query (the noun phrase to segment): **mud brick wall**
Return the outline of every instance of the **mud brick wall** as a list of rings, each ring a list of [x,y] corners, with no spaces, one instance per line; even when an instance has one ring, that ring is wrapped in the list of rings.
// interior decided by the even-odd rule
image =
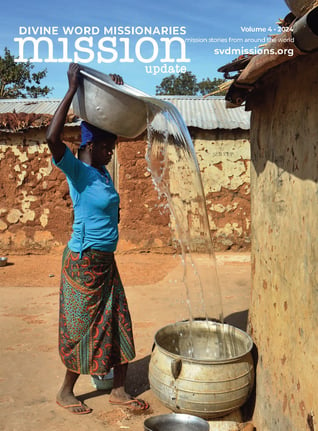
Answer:
[[[45,129],[30,129],[21,133],[1,133],[0,138],[0,248],[5,252],[11,251],[22,252],[36,252],[47,251],[52,247],[67,243],[70,234],[72,222],[72,213],[67,184],[64,175],[52,165],[51,157],[45,139]],[[78,132],[73,128],[67,128],[64,139],[75,154],[78,138]]]
[[[45,139],[46,127],[27,128],[22,132],[0,132],[0,253],[42,253],[66,244],[71,234],[72,218],[72,207],[65,177],[53,164]],[[249,171],[249,151],[248,132],[240,130],[234,131],[203,131],[195,129],[191,131],[199,161],[208,206],[209,218],[216,249],[248,250],[250,246]],[[172,251],[175,245],[170,228],[170,215],[163,200],[159,200],[157,192],[154,188],[145,158],[146,146],[145,135],[133,140],[120,139],[115,152],[112,164],[108,168],[112,175],[121,199],[120,239],[117,251],[138,250],[156,250],[166,252]],[[65,127],[64,140],[75,154],[79,143],[79,126]]]
[[[218,250],[248,250],[250,246],[250,231],[251,227],[250,212],[250,155],[249,132],[241,130],[221,130],[205,131],[197,129],[191,131],[200,168],[206,201],[210,227],[215,244]]]
[[[318,329],[318,274],[317,270],[318,254],[318,107],[318,52],[299,58],[275,68],[262,79],[250,102],[252,110],[251,133],[252,265],[252,299],[249,318],[252,335],[258,352],[256,396],[254,423],[258,430],[267,431],[279,430],[302,431],[316,429],[318,413],[318,398],[316,390],[318,375],[318,358],[317,351]]]
[[[173,244],[169,227],[169,212],[165,206],[165,201],[159,199],[158,194],[153,186],[150,172],[147,169],[147,164],[145,159],[146,147],[145,135],[139,139],[133,140],[125,140],[121,139],[117,147],[113,177],[120,195],[120,233],[119,250],[134,249],[145,250],[149,249],[167,251]]]

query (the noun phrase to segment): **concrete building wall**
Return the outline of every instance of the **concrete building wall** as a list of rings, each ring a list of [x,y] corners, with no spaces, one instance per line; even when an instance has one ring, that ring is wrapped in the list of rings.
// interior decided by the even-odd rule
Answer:
[[[252,335],[258,351],[256,398],[254,421],[256,428],[263,431],[299,431],[316,430],[318,413],[318,397],[316,391],[316,383],[318,379],[318,274],[317,270],[318,254],[318,114],[318,53],[299,58],[274,69],[260,81],[251,101],[252,114],[251,125],[252,273],[252,302],[249,316]]]
[[[65,176],[52,164],[45,138],[45,127],[31,128],[22,133],[0,133],[0,249],[1,253],[16,252],[45,252],[56,246],[66,244],[71,233],[72,219],[72,210]],[[249,169],[249,151],[248,131],[202,131],[195,129],[192,133],[199,162],[206,196],[211,227],[217,249],[248,250],[250,246]],[[116,150],[111,171],[121,198],[121,214],[119,251],[158,249],[164,251],[174,246],[170,226],[172,222],[164,201],[159,201],[145,159],[146,146],[145,135],[135,140],[120,140]],[[65,127],[64,140],[75,154],[79,141],[79,127]]]

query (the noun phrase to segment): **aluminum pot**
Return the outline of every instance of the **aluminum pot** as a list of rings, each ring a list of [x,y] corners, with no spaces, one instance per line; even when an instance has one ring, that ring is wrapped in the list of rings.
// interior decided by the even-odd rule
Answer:
[[[128,85],[116,85],[110,76],[102,73],[86,66],[82,66],[80,71],[82,78],[81,83],[73,99],[73,111],[75,115],[95,126],[121,136],[128,138],[134,138],[144,132],[147,127],[147,105],[145,101],[150,96]]]
[[[144,431],[209,431],[209,426],[208,422],[201,418],[195,416],[184,414],[167,414],[156,416],[151,417],[145,420],[144,425]]]
[[[193,415],[206,419],[210,419],[224,416],[242,406],[247,400],[252,390],[254,383],[254,367],[251,352],[253,342],[249,335],[237,328],[230,325],[202,320],[179,322],[164,327],[157,332],[149,366],[149,380],[151,389],[160,401],[167,407],[176,412]]]

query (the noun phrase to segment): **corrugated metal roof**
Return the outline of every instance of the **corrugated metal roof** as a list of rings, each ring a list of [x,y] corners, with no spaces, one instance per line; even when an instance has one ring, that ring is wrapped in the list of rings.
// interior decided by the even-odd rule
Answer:
[[[62,99],[0,99],[0,113],[27,113],[42,114],[46,114],[53,115],[59,104]]]
[[[201,96],[158,96],[163,100],[170,102],[176,106],[188,127],[197,127],[205,130],[218,129],[237,129],[250,130],[250,112],[244,110],[244,107],[240,107],[236,109],[226,109],[224,97],[214,97],[212,96],[205,98]]]
[[[250,130],[250,112],[245,111],[243,106],[235,109],[226,109],[225,105],[225,101],[223,97],[215,97],[211,96],[206,98],[199,96],[157,96],[161,99],[169,102],[175,105],[180,112],[188,127],[197,127],[205,130],[220,129],[237,129]],[[53,115],[59,104],[62,99],[0,99],[0,114],[9,112],[22,113],[46,114]]]

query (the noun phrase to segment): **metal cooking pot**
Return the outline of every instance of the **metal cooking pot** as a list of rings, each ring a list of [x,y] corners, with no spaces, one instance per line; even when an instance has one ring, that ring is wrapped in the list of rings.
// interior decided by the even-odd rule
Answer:
[[[209,431],[209,425],[207,421],[198,417],[190,415],[184,414],[164,414],[146,419],[144,423],[144,430],[147,431]]]
[[[203,320],[196,320],[191,322],[179,322],[166,326],[157,332],[149,366],[149,380],[151,389],[164,405],[175,412],[190,414],[206,419],[224,416],[242,406],[248,398],[252,390],[254,382],[254,367],[251,352],[253,342],[249,335],[237,328],[230,325]]]

